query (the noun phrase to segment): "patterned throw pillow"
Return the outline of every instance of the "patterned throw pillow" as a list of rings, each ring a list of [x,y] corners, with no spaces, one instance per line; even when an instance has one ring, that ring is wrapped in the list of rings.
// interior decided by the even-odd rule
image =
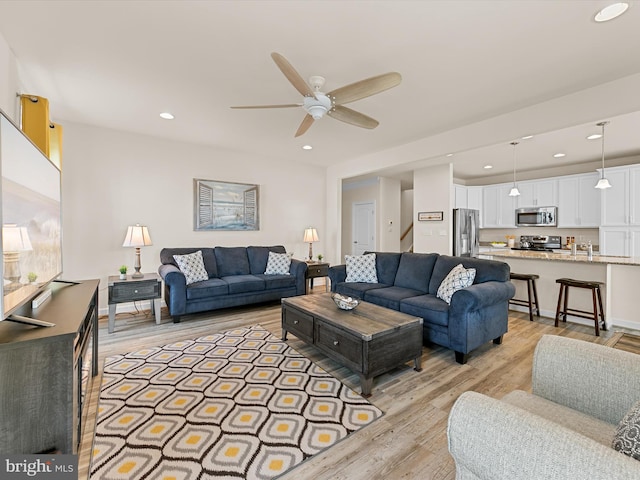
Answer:
[[[637,460],[640,460],[640,401],[638,401],[629,410],[619,424],[613,439],[612,446],[615,450],[632,457]]]
[[[203,252],[199,250],[193,253],[184,255],[172,255],[182,273],[185,275],[187,285],[200,281],[208,280],[208,274],[205,268],[202,253]]]
[[[476,274],[476,269],[471,268],[469,269],[465,269],[462,264],[459,264],[454,267],[440,285],[437,291],[437,297],[440,298],[450,304],[453,294],[457,291],[467,287],[472,284]]]
[[[378,283],[376,267],[376,254],[367,254],[357,256],[345,255],[346,272],[347,274],[345,282],[353,282]]]
[[[290,266],[291,262],[291,255],[287,253],[279,253],[269,252],[268,260],[265,272],[263,273],[266,275],[289,275]]]

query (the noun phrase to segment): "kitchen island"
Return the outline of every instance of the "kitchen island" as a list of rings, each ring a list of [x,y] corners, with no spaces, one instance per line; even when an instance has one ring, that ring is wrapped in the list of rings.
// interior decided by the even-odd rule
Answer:
[[[632,329],[640,330],[640,302],[634,297],[640,293],[637,288],[640,283],[640,258],[594,255],[590,261],[585,251],[581,251],[575,256],[566,251],[541,252],[492,248],[481,250],[479,257],[503,261],[509,264],[512,272],[540,275],[537,281],[538,296],[541,315],[548,317],[555,318],[559,289],[556,278],[571,278],[582,280],[600,281],[605,283],[604,290],[605,316],[607,328],[618,326]],[[589,311],[593,310],[591,293],[586,290],[573,288],[570,290],[569,307]],[[526,284],[516,281],[516,298],[527,299]],[[594,322],[586,319],[569,315],[567,320],[592,326]],[[510,306],[510,308],[523,311],[529,311],[525,307]]]

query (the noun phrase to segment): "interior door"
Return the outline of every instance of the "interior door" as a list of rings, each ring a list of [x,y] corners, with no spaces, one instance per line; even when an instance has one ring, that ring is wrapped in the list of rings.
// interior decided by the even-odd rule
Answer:
[[[375,225],[375,202],[357,202],[353,204],[352,229],[352,255],[360,255],[367,251],[372,251],[376,248]]]

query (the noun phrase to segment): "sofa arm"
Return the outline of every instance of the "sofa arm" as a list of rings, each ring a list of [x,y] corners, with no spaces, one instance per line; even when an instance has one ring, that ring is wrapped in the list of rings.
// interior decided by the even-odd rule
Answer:
[[[290,268],[290,274],[296,277],[296,295],[304,295],[306,292],[306,272],[308,267],[306,262],[292,258]]]
[[[534,394],[613,424],[618,424],[629,408],[640,399],[640,356],[630,353],[601,345],[569,338],[552,335],[544,335],[539,341],[534,354],[532,380],[532,389]]]
[[[158,271],[164,282],[165,286],[165,300],[171,316],[178,316],[186,313],[186,278],[180,269],[174,265],[168,264],[163,264],[159,267]]]
[[[451,299],[450,308],[450,315],[460,316],[467,312],[476,310],[502,302],[508,302],[515,294],[515,286],[510,282],[490,281],[478,284],[474,284],[454,293]]]
[[[594,480],[618,480],[640,478],[638,461],[571,430],[517,407],[475,392],[465,392],[457,399],[450,412],[447,432],[449,450],[456,464],[456,479],[527,480],[587,479]]]
[[[346,281],[346,264],[341,265],[336,265],[329,268],[329,276],[331,287],[331,291],[335,293],[337,284]]]

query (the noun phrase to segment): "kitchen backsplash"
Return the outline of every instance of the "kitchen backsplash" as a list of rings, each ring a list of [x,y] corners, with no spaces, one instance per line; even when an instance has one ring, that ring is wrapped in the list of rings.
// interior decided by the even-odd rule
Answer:
[[[574,236],[577,244],[592,242],[593,245],[599,245],[599,231],[597,228],[593,229],[563,229],[551,227],[518,227],[520,228],[498,229],[480,229],[480,234],[479,239],[482,244],[493,242],[505,242],[508,235],[515,236],[516,246],[521,235],[557,235],[561,236],[562,245],[566,245],[566,236]]]

